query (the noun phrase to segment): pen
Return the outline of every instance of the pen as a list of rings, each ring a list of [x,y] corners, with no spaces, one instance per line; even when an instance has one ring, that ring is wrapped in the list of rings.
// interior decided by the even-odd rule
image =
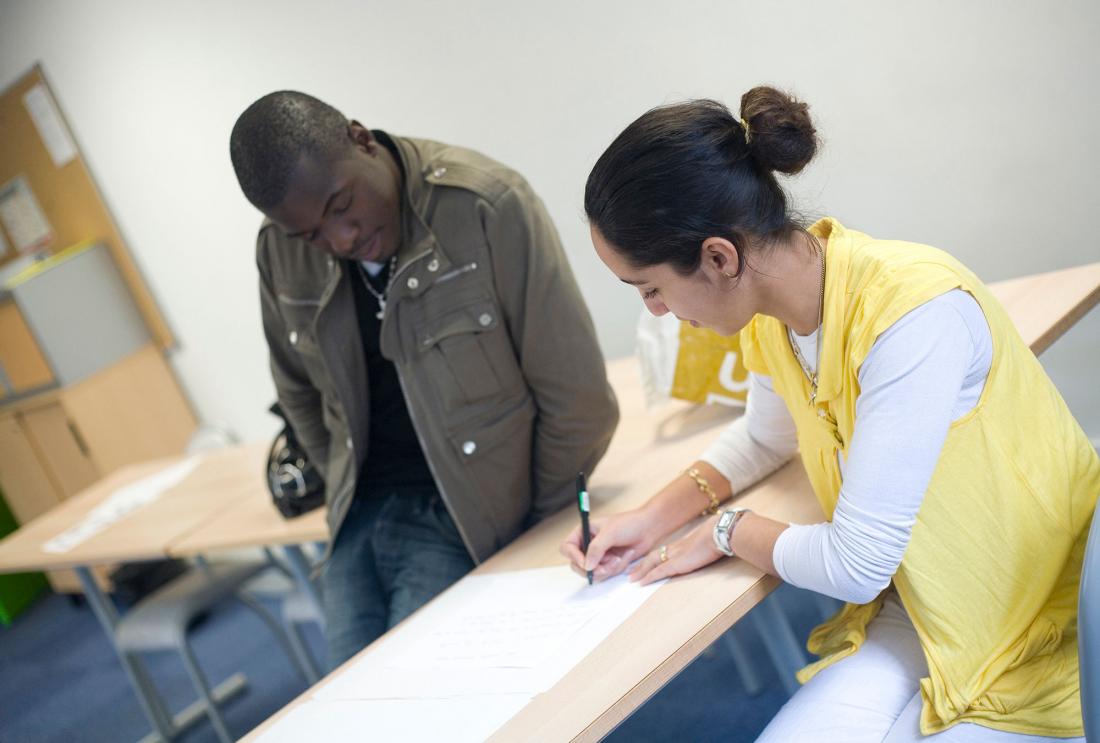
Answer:
[[[580,514],[582,531],[582,552],[587,556],[591,538],[589,520],[589,500],[584,473],[582,472],[578,474],[576,483],[578,499],[578,506]],[[592,585],[593,579],[593,571],[588,569],[587,574],[588,585]]]

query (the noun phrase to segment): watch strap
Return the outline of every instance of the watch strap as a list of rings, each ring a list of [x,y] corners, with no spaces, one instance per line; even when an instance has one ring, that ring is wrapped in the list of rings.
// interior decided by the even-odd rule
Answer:
[[[713,539],[716,549],[723,554],[731,557],[736,556],[730,544],[733,531],[741,519],[750,509],[743,507],[725,509],[714,526]]]

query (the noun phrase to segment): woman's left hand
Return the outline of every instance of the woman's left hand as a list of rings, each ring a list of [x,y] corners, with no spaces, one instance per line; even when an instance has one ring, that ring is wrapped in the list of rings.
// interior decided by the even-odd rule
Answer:
[[[708,519],[679,540],[653,549],[643,559],[639,561],[630,574],[630,581],[640,581],[642,586],[667,577],[691,572],[711,563],[724,556],[715,546],[713,540],[713,530],[717,520],[716,516]],[[662,560],[662,549],[666,559]]]

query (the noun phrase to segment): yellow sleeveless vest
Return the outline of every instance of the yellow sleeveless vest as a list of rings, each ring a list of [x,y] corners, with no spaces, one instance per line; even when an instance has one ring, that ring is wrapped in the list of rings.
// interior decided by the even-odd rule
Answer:
[[[964,721],[1017,733],[1067,737],[1083,735],[1079,693],[1076,618],[1078,585],[1088,528],[1100,488],[1100,459],[1041,366],[990,292],[969,270],[941,250],[911,243],[875,240],[827,218],[810,227],[811,233],[827,241],[827,268],[817,401],[809,405],[810,387],[791,350],[783,323],[758,314],[740,334],[744,363],[749,370],[770,376],[796,422],[802,463],[828,519],[832,517],[842,482],[836,453],[846,458],[854,427],[859,368],[877,337],[910,310],[951,289],[962,288],[979,301],[994,340],[992,365],[977,407],[952,425],[913,528],[911,540],[893,583],[915,627],[930,670],[922,681],[921,733],[933,734]],[[823,657],[798,674],[803,683],[823,668],[857,651],[882,603],[882,595],[868,605],[848,605],[810,635],[808,650]]]

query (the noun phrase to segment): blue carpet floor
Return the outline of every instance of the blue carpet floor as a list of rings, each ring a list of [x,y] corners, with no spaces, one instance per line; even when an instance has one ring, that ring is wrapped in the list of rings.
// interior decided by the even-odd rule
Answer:
[[[0,629],[0,743],[42,743],[84,741],[128,743],[140,740],[150,730],[117,658],[88,606],[48,593],[9,627]],[[736,742],[753,740],[788,697],[750,622],[741,622],[735,629],[764,681],[764,690],[751,697],[746,694],[724,643],[716,642],[605,739],[614,743],[645,743],[649,741]],[[304,690],[305,684],[259,618],[244,608],[230,604],[208,618],[196,630],[195,645],[199,663],[215,683],[240,670],[248,676],[248,689],[223,706],[230,733],[241,737]],[[178,657],[173,654],[146,655],[148,668],[164,698],[176,712],[194,700],[194,692]],[[821,616],[810,594],[783,585],[775,594],[801,641]],[[183,743],[215,743],[216,735],[205,719],[179,739]],[[309,636],[315,657],[323,657],[320,633]],[[264,600],[274,610],[276,602]]]

